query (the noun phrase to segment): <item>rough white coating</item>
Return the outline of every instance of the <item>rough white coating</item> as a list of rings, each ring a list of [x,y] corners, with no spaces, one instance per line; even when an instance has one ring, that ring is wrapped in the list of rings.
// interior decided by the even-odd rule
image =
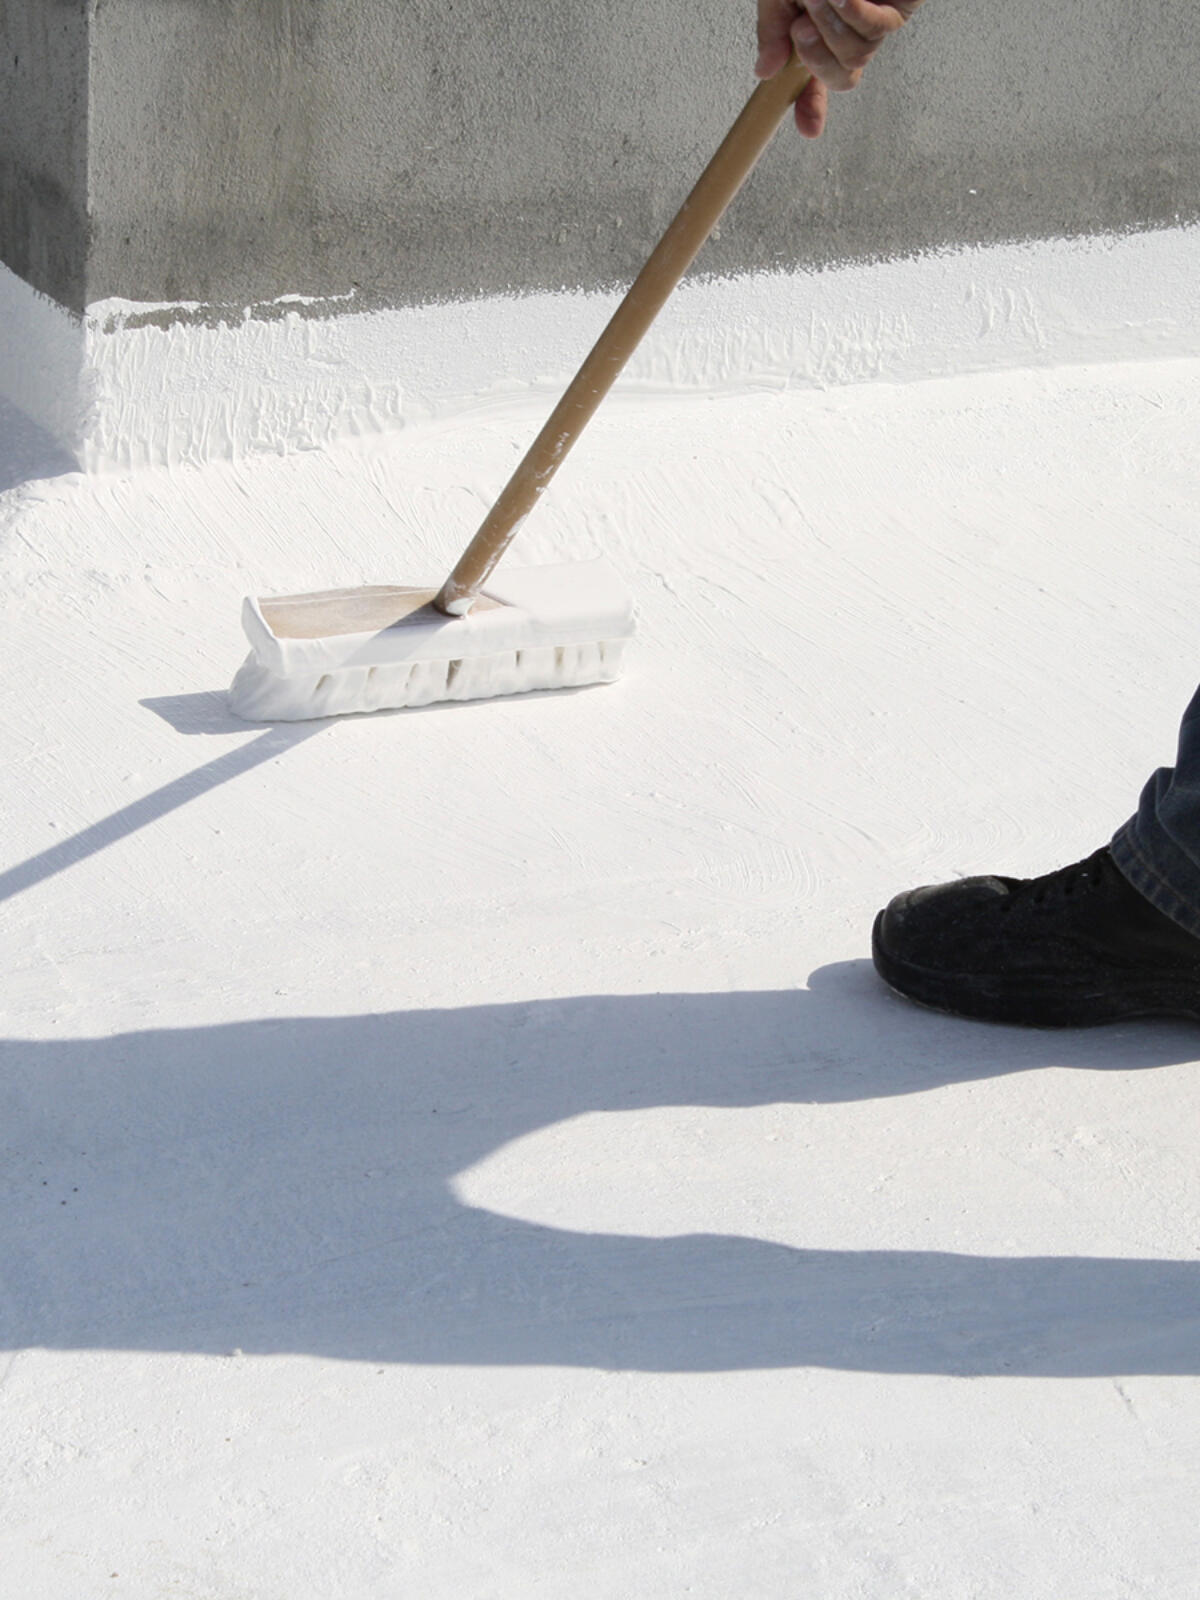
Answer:
[[[899,888],[978,869],[1029,874],[1082,856],[1124,817],[1146,772],[1171,755],[1178,715],[1199,674],[1200,359],[1143,361],[798,392],[628,395],[600,414],[512,552],[526,564],[608,554],[638,594],[642,625],[628,674],[613,688],[260,729],[228,714],[241,597],[442,570],[545,415],[529,395],[325,451],[192,469],[30,481],[0,498],[0,760],[3,764],[0,1080],[0,1569],[7,1598],[408,1600],[1193,1600],[1199,1562],[1200,1034],[1160,1024],[1060,1035],[975,1027],[905,1007],[877,985],[866,962],[871,916]]]
[[[290,310],[275,319],[245,318],[205,327],[205,308],[97,302],[80,325],[0,268],[0,299],[9,333],[0,335],[0,391],[59,434],[92,470],[200,462],[322,446],[335,440],[390,431],[405,422],[453,411],[468,403],[491,408],[530,386],[550,394],[571,376],[616,304],[616,295],[546,295],[312,319]],[[1200,227],[1133,236],[967,250],[839,270],[682,284],[621,380],[624,389],[701,388],[722,384],[822,387],[875,380],[905,382],[960,372],[1200,353],[1200,311],[1193,287],[1200,276]],[[53,324],[49,343],[62,352],[46,370],[20,352],[45,346],[47,317]]]

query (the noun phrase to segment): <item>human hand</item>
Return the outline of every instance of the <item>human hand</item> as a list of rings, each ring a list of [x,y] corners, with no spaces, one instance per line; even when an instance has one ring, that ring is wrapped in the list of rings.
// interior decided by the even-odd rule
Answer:
[[[876,4],[869,0],[758,0],[758,57],[754,71],[759,78],[770,78],[785,65],[793,50],[813,76],[795,105],[795,122],[803,137],[818,138],[825,126],[829,90],[844,91],[856,88],[865,67],[882,42],[910,18],[922,0],[898,0],[889,4]]]

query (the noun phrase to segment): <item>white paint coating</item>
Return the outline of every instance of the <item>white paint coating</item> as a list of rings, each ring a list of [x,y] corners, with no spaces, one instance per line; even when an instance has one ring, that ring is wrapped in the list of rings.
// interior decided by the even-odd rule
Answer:
[[[318,447],[478,404],[504,404],[519,389],[554,391],[569,379],[617,303],[616,294],[542,295],[314,319],[289,310],[273,319],[242,317],[212,328],[199,322],[206,308],[98,301],[79,324],[0,268],[0,299],[8,332],[0,346],[0,391],[64,441],[90,470],[196,463]],[[620,381],[626,390],[730,385],[823,387],[872,381],[906,382],[963,372],[1200,353],[1200,308],[1193,288],[1200,274],[1200,227],[1139,235],[960,251],[819,273],[773,274],[681,285]],[[29,349],[57,352],[46,367],[27,358]],[[186,318],[163,328],[144,318]]]
[[[0,398],[7,399],[66,449],[81,454],[93,426],[92,387],[88,379],[86,351],[88,336],[83,320],[73,317],[45,296],[33,290],[0,262]]]
[[[1149,767],[1166,758],[1197,671],[1200,363],[1195,357],[816,391],[614,396],[521,534],[517,562],[609,556],[630,580],[643,616],[631,672],[614,688],[261,731],[234,722],[224,705],[243,595],[443,572],[544,415],[543,399],[519,394],[421,426],[287,459],[31,482],[0,498],[0,748],[10,799],[3,836],[0,1230],[0,1572],[21,1600],[82,1596],[521,1600],[537,1595],[863,1600],[1191,1600],[1197,1568],[1200,1042],[1194,1029],[1151,1025],[1064,1036],[974,1027],[907,1008],[878,987],[865,961],[871,915],[899,887],[972,869],[1032,872],[1084,854],[1124,817]]]

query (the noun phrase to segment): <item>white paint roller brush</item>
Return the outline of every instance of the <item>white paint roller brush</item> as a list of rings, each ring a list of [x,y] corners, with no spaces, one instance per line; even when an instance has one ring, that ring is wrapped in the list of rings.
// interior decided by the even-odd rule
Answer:
[[[252,649],[230,688],[231,708],[252,720],[297,720],[610,681],[618,676],[624,646],[634,631],[632,599],[616,574],[603,560],[492,573],[509,544],[808,81],[806,69],[794,58],[776,77],[760,83],[441,589],[374,587],[245,601],[242,620]]]

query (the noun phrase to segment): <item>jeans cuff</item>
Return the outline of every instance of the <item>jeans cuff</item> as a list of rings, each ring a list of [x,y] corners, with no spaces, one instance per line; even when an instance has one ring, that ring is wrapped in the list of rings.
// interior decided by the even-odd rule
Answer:
[[[1157,909],[1195,937],[1200,937],[1200,870],[1168,839],[1159,840],[1152,857],[1139,839],[1136,816],[1123,826],[1113,837],[1110,847],[1114,862],[1127,881]]]

